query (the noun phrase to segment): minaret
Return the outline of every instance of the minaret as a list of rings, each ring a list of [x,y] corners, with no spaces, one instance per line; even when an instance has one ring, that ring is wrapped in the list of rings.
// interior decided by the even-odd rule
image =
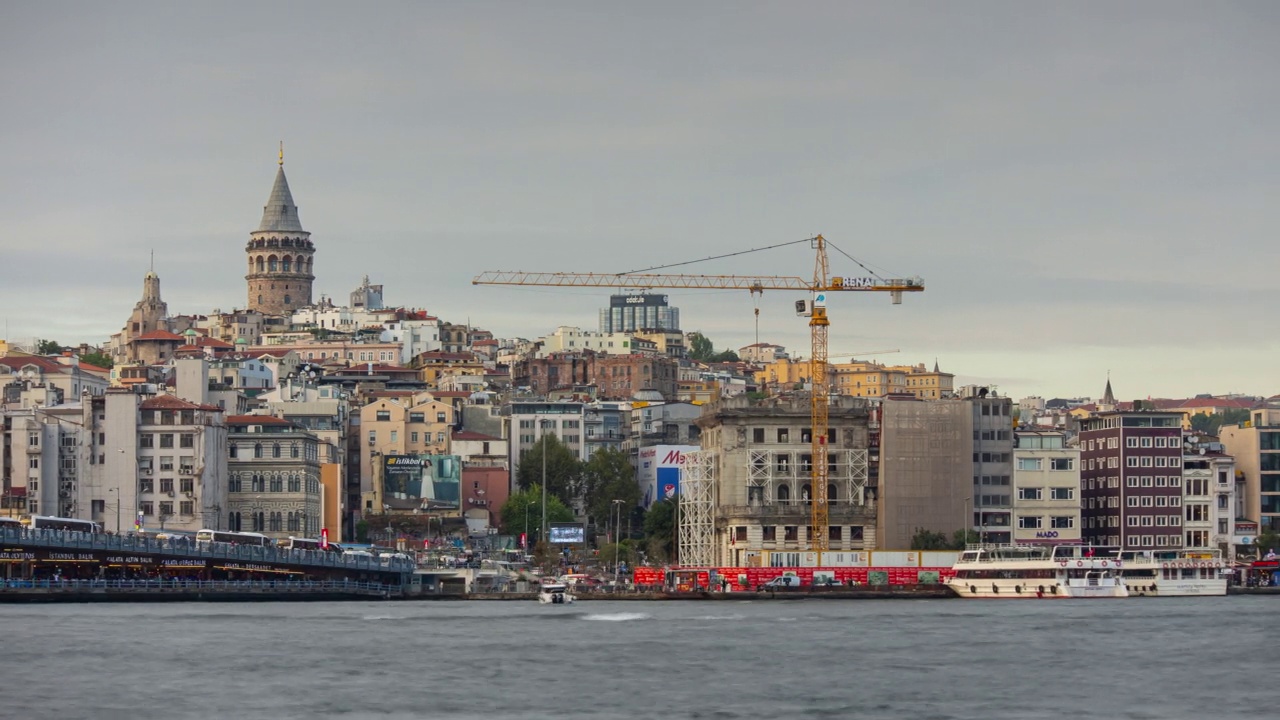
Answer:
[[[311,304],[314,277],[312,265],[314,250],[309,233],[303,230],[283,169],[283,145],[281,144],[276,177],[258,229],[252,232],[246,251],[248,258],[248,273],[246,277],[248,288],[248,309],[274,316],[285,316],[297,309]]]

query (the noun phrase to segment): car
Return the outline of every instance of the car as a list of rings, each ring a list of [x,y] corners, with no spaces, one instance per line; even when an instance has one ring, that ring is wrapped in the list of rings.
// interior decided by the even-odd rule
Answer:
[[[790,575],[784,575],[772,579],[764,583],[760,588],[764,590],[788,589],[799,588],[801,585],[801,580],[798,576]]]

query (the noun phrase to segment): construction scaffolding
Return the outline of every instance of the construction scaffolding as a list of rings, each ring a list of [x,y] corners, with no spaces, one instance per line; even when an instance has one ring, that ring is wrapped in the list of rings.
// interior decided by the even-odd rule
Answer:
[[[716,564],[714,525],[716,505],[715,461],[716,452],[703,450],[686,453],[680,481],[678,512],[678,561],[681,566],[708,567]]]
[[[758,502],[763,505],[790,504],[810,501],[798,491],[802,482],[811,480],[812,468],[802,460],[793,462],[797,455],[793,450],[750,450],[747,467],[748,497],[750,503]],[[868,481],[868,451],[864,449],[832,450],[827,453],[827,479],[836,489],[835,494],[829,493],[831,503],[837,506],[843,504],[866,505],[866,489]],[[779,500],[777,488],[784,485],[798,489],[795,493],[788,492],[787,500]]]

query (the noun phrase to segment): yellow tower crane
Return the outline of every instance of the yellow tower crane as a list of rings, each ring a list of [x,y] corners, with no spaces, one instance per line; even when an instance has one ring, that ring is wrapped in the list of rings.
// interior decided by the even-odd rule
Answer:
[[[901,304],[902,293],[924,291],[921,278],[887,279],[877,277],[830,277],[826,242],[821,234],[807,240],[816,254],[812,281],[796,276],[698,275],[686,274],[534,272],[508,271],[486,271],[472,279],[474,285],[501,285],[626,288],[647,290],[657,288],[701,289],[738,289],[756,293],[766,290],[797,290],[810,292],[811,298],[796,302],[797,314],[808,317],[811,334],[810,377],[811,381],[812,523],[811,549],[821,564],[821,554],[829,547],[828,468],[828,432],[830,384],[828,369],[828,334],[829,322],[826,310],[826,293],[831,292],[888,292],[894,304]]]

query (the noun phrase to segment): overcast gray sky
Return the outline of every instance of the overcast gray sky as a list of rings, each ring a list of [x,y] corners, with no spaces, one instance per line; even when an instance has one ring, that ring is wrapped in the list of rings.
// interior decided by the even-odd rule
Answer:
[[[624,271],[718,255],[823,234],[831,243],[886,276],[920,275],[928,288],[895,307],[882,294],[844,294],[830,303],[832,352],[901,349],[883,361],[939,363],[961,382],[995,383],[1008,395],[1100,395],[1108,371],[1121,398],[1280,390],[1276,298],[1280,89],[1280,4],[1270,2],[884,3],[67,3],[8,2],[0,6],[0,309],[11,337],[100,342],[119,330],[137,300],[152,248],[171,312],[202,313],[245,305],[243,248],[270,191],[279,139],[302,222],[316,244],[316,291],[343,301],[365,273],[386,287],[386,299],[510,336],[537,337],[562,324],[594,329],[609,291],[471,286],[483,270]],[[721,349],[755,342],[754,300],[743,292],[675,291],[684,330],[703,330]],[[812,252],[804,245],[679,268],[684,273],[813,275]],[[774,291],[760,298],[759,338],[808,356],[808,327],[791,310],[796,296]],[[833,251],[832,274],[866,274]]]

